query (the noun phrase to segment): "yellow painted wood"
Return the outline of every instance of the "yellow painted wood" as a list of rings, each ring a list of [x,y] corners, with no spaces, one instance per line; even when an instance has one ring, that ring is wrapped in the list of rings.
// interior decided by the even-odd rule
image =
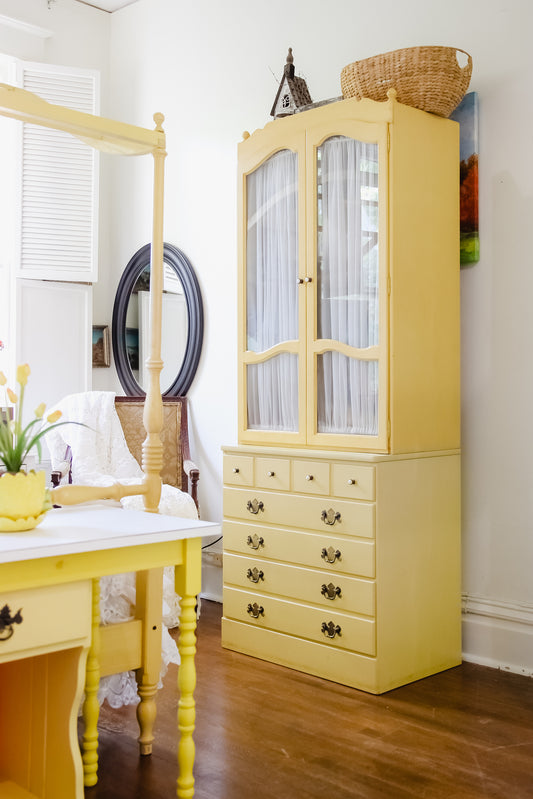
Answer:
[[[20,609],[23,623],[13,625],[13,635],[8,640],[2,641],[0,648],[0,663],[22,655],[26,657],[66,647],[70,647],[87,639],[90,634],[90,626],[86,617],[82,615],[90,600],[90,583],[79,582],[45,588],[38,588],[19,591],[1,591],[0,596],[0,608],[7,604],[13,614]]]
[[[140,731],[139,739],[140,753],[144,755],[151,754],[154,737],[153,730],[157,712],[155,698],[161,667],[161,644],[162,624],[161,611],[163,599],[163,569],[153,569],[136,572],[136,602],[135,611],[136,617],[142,621],[142,652],[141,665],[136,674],[140,701],[137,706],[136,713]]]
[[[316,494],[329,495],[330,491],[330,468],[329,463],[317,461],[303,460],[294,460],[291,462],[292,470],[292,488],[295,492]]]
[[[373,504],[349,501],[328,497],[317,497],[269,492],[262,490],[239,488],[226,488],[223,497],[225,517],[249,520],[255,522],[291,526],[301,529],[318,530],[328,533],[370,538],[374,537],[374,521],[375,509]],[[329,525],[321,518],[324,512],[340,513],[340,519]],[[263,503],[263,507],[256,515],[247,510],[247,503],[254,500]]]
[[[255,485],[262,488],[266,488],[270,490],[290,490],[290,461],[283,459],[256,457],[255,460]]]
[[[35,794],[33,794],[21,788],[13,782],[0,782],[0,799],[38,799]]]
[[[223,461],[223,479],[225,484],[234,485],[252,485],[254,478],[254,459],[250,457],[229,454]]]
[[[333,496],[363,500],[373,501],[375,498],[375,469],[370,466],[363,466],[359,464],[349,463],[332,463],[332,488],[331,492]]]
[[[339,648],[374,656],[376,651],[375,632],[375,621],[369,617],[352,615],[329,608],[320,608],[295,602],[291,602],[258,592],[247,591],[227,586],[223,588],[224,611],[225,616],[258,627],[286,633],[290,635],[325,644],[328,648],[335,649]],[[340,627],[341,632],[333,638],[326,637],[322,631],[322,623],[331,623]],[[254,604],[264,609],[256,619],[248,611],[249,606]]]
[[[99,715],[98,691],[100,679],[100,633],[99,629],[100,623],[100,578],[93,578],[92,583],[91,645],[88,653],[85,678],[85,694],[82,709],[83,723],[83,731],[81,744],[84,776],[84,787],[94,786],[97,782],[98,760],[98,731],[97,726]]]
[[[373,541],[290,529],[226,520],[223,527],[225,553],[232,552],[247,554],[288,563],[294,563],[321,569],[327,569],[332,575],[341,573],[371,578],[375,576],[375,545]],[[255,550],[256,541],[263,539]],[[322,556],[325,548],[326,554]]]
[[[374,581],[339,575],[335,576],[327,572],[278,563],[251,557],[225,553],[224,558],[224,584],[251,590],[255,590],[315,604],[327,609],[340,610],[370,616],[375,615],[375,586]],[[334,594],[332,599],[327,598],[321,590],[324,585],[331,585],[340,591]]]
[[[139,618],[126,622],[100,626],[100,639],[101,643],[100,662],[100,669],[101,677],[140,667],[142,659],[142,622]]]

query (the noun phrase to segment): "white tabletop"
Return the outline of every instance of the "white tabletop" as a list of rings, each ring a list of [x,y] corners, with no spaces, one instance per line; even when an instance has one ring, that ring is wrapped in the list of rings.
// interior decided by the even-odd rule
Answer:
[[[14,533],[0,533],[0,562],[10,562],[146,544],[217,535],[221,533],[220,524],[210,522],[123,509],[118,506],[94,505],[64,507],[49,511],[40,525],[33,530]]]

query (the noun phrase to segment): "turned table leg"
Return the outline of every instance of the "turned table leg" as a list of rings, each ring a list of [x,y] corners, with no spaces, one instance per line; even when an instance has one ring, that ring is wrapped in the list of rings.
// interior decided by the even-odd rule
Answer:
[[[180,663],[178,675],[178,687],[180,696],[178,707],[178,727],[180,735],[178,749],[179,776],[177,782],[177,796],[181,799],[188,799],[194,795],[194,784],[193,769],[195,754],[195,746],[193,738],[196,714],[195,709],[194,690],[196,686],[196,672],[194,659],[196,651],[196,596],[186,596],[181,599],[180,629],[178,646],[180,654]]]
[[[100,632],[99,628],[100,622],[100,579],[95,577],[92,581],[92,641],[87,658],[85,688],[85,698],[83,703],[82,712],[84,724],[84,730],[82,738],[82,753],[84,776],[84,785],[88,787],[93,786],[97,783],[98,759],[98,732],[97,728],[99,713],[98,691],[100,679]]]

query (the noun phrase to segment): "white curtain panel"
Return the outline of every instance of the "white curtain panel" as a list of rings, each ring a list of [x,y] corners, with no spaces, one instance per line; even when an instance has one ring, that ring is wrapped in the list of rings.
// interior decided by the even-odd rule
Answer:
[[[369,144],[341,137],[326,140],[319,152],[319,182],[321,197],[319,212],[318,269],[318,338],[335,340],[359,348],[366,348],[378,344],[378,304],[377,165],[378,149],[376,144]],[[362,361],[329,351],[318,357],[318,432],[377,435],[378,407],[378,370],[376,361]]]
[[[273,156],[247,177],[247,349],[256,352],[263,352],[281,342],[293,341],[298,338],[298,155],[285,149]],[[298,431],[298,356],[284,352],[263,362],[247,366],[248,428]]]

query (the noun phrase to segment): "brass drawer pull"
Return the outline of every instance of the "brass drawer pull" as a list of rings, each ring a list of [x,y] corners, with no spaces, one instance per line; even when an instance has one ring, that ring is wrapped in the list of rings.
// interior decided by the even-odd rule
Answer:
[[[255,498],[252,500],[248,500],[246,507],[249,512],[255,515],[259,513],[259,511],[264,511],[264,503]]]
[[[11,616],[11,612],[9,607],[6,603],[0,611],[0,641],[4,641],[10,639],[14,633],[13,625],[17,624],[21,624],[23,620],[21,613],[22,608],[17,611],[14,616]]]
[[[332,526],[338,521],[341,522],[341,514],[339,511],[335,512],[331,507],[329,510],[323,510],[321,515],[321,519],[323,520],[325,524]]]
[[[331,545],[330,547],[322,549],[321,556],[326,562],[331,563],[335,563],[335,561],[341,559],[341,553],[339,549],[335,550]]]
[[[321,589],[321,594],[327,599],[332,601],[337,597],[341,597],[341,588],[338,586],[336,586],[332,583],[327,585],[323,583]]]
[[[264,615],[264,608],[256,603],[249,603],[247,609],[247,613],[254,618],[258,619],[260,615]]]
[[[255,550],[259,549],[259,547],[264,546],[264,541],[263,537],[261,537],[254,533],[253,535],[248,535],[246,542],[248,546]]]
[[[249,568],[246,575],[249,580],[254,583],[258,583],[260,580],[264,580],[264,572],[254,567],[253,569]]]
[[[336,635],[341,636],[341,628],[339,625],[335,625],[333,621],[328,622],[330,623],[323,622],[321,628],[322,633],[327,637],[333,639]]]

